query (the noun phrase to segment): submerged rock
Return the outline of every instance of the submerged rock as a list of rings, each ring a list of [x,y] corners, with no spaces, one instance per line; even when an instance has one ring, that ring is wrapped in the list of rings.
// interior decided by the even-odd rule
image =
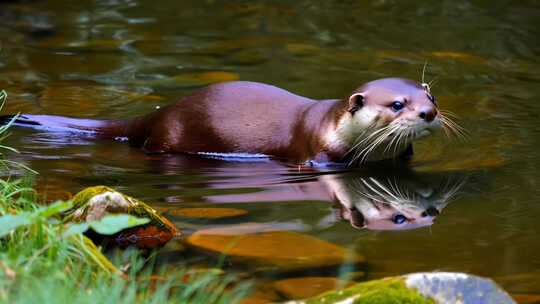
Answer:
[[[148,205],[138,200],[123,194],[105,186],[94,186],[86,189],[76,194],[73,198],[73,208],[67,212],[68,219],[75,222],[85,222],[100,221],[105,215],[112,214],[128,214],[140,218],[144,218],[150,220],[147,224],[127,229],[120,232],[111,237],[119,245],[128,245],[133,244],[138,247],[151,248],[166,243],[174,237],[182,235],[168,220],[160,216]]]
[[[471,303],[477,304],[504,303],[515,303],[511,297],[491,280],[467,274],[459,273],[435,272],[431,273],[416,273],[403,276],[388,278],[360,283],[338,291],[333,291],[302,301],[287,303],[403,303],[436,303],[440,304]]]
[[[525,304],[536,304],[540,303],[540,294],[514,294],[513,292],[512,297],[518,302],[516,303]]]
[[[52,184],[37,184],[32,187],[36,191],[38,198],[47,203],[51,203],[55,202],[59,200],[68,200],[72,199],[73,195],[68,191],[61,185],[50,183]]]
[[[163,214],[180,216],[184,217],[197,218],[216,219],[220,218],[233,217],[247,214],[248,212],[244,210],[232,208],[180,208],[178,209],[167,209]]]
[[[433,52],[430,54],[436,57],[453,59],[473,64],[482,64],[487,61],[486,59],[479,56],[474,55],[465,53],[454,52],[448,51],[436,51],[438,52]]]
[[[344,248],[310,236],[289,231],[263,231],[255,233],[251,233],[240,228],[233,229],[219,228],[198,231],[187,239],[188,244],[200,250],[221,254],[225,254],[229,258],[238,261],[263,267],[276,268],[287,271],[333,266],[345,263],[359,263],[364,262],[364,257],[349,252]]]
[[[154,86],[169,88],[191,87],[196,86],[202,86],[220,82],[233,81],[239,80],[239,75],[234,73],[222,71],[208,71],[204,72],[186,73],[172,77],[154,80],[145,80],[145,83],[148,83]]]
[[[287,43],[283,47],[285,51],[293,55],[304,56],[313,55],[320,51],[320,48],[317,46],[312,44],[302,43]]]
[[[494,277],[493,279],[507,290],[523,294],[537,293],[539,297],[538,291],[540,291],[540,273],[530,272],[532,273],[518,273],[509,275],[501,276]],[[540,304],[540,297],[538,302]]]
[[[273,284],[276,291],[288,299],[301,299],[315,296],[328,291],[344,288],[355,284],[355,282],[331,277],[304,277],[300,278],[296,278],[286,279],[278,281]]]
[[[260,291],[258,290],[254,292],[248,297],[242,299],[237,302],[237,304],[258,304],[277,303],[281,298],[273,291],[272,290],[268,291]]]

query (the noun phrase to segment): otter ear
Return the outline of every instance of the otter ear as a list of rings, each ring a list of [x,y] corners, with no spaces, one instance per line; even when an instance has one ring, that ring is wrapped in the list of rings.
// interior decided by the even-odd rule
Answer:
[[[425,83],[423,83],[421,84],[425,91],[429,94],[431,94],[430,92],[430,88],[429,84]]]
[[[362,108],[364,103],[364,94],[360,93],[355,93],[349,97],[349,100],[348,111],[352,114]]]

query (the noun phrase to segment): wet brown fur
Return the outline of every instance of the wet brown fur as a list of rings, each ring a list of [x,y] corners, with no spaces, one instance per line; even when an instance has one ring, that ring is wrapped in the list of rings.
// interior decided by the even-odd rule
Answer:
[[[227,153],[259,153],[299,161],[303,161],[321,157],[325,161],[340,161],[348,151],[341,149],[329,149],[323,139],[329,129],[336,128],[342,115],[352,115],[349,111],[349,100],[315,100],[296,95],[277,87],[260,83],[239,81],[216,84],[201,89],[157,111],[144,116],[123,120],[87,120],[45,115],[24,115],[23,119],[45,126],[74,128],[80,130],[93,131],[104,137],[126,137],[132,146],[141,147],[148,153],[163,153],[176,152],[191,153],[204,152]],[[416,82],[412,81],[403,86],[423,90]]]

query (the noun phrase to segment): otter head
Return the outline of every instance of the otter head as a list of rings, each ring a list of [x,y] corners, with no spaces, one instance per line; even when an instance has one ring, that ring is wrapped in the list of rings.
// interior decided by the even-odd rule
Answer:
[[[413,140],[431,133],[435,129],[441,127],[440,113],[436,102],[427,84],[421,84],[409,79],[393,78],[385,78],[369,82],[352,92],[345,101],[347,110],[340,118],[337,129],[338,137],[344,141],[350,152],[354,161],[360,161],[393,158],[402,153]]]
[[[450,202],[454,199],[466,182],[466,176],[453,174],[449,175],[445,173],[441,174],[426,173],[418,174],[410,171],[401,173],[393,172],[389,175],[370,176],[366,175],[360,175],[356,172],[338,175],[324,175],[319,178],[326,184],[333,196],[335,216],[337,220],[349,221],[354,228],[366,228],[372,230],[399,230],[410,229],[432,225],[435,219]]]

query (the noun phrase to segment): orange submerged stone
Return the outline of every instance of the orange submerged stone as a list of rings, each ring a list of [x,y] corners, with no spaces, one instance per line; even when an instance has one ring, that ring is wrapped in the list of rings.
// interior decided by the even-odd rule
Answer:
[[[310,236],[290,231],[267,231],[258,233],[236,234],[226,234],[232,232],[230,231],[220,234],[219,229],[200,230],[187,239],[188,244],[202,250],[223,254],[232,259],[261,266],[279,268],[289,271],[338,265],[344,263],[357,263],[364,262],[364,258],[344,248]]]

